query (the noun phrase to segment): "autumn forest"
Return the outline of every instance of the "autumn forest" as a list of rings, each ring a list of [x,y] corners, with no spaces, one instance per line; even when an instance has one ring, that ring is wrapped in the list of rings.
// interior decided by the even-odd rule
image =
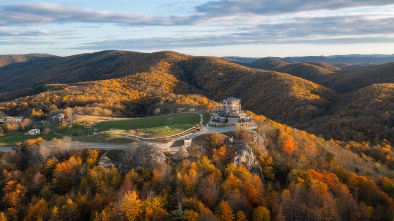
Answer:
[[[0,124],[0,145],[9,144],[10,137],[40,127],[41,135],[14,142],[12,151],[0,152],[0,221],[17,220],[177,220],[273,220],[284,221],[307,220],[394,220],[394,80],[393,75],[394,63],[364,66],[349,66],[312,62],[288,62],[271,59],[262,59],[249,63],[213,57],[198,57],[171,52],[143,53],[120,51],[104,51],[65,57],[37,55],[0,56],[0,119],[13,118]],[[165,115],[192,109],[207,116],[226,97],[236,97],[242,99],[242,108],[255,119],[253,131],[240,125],[226,132],[203,133],[191,139],[191,144],[175,153],[158,150],[157,146],[137,140],[127,142],[128,148],[108,150],[81,146],[70,148],[69,141],[79,138],[80,130],[66,138],[58,136],[63,127],[75,124],[75,116],[130,118]],[[49,120],[63,112],[65,119],[57,124]],[[111,165],[103,163],[103,159],[111,160]]]

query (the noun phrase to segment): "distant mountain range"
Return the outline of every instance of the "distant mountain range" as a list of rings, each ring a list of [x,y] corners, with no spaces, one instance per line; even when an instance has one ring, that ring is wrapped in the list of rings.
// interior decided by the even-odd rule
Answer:
[[[195,105],[206,106],[231,96],[241,98],[243,107],[256,113],[264,115],[269,118],[328,138],[373,142],[378,143],[384,140],[394,144],[394,93],[394,63],[371,65],[334,66],[333,61],[343,64],[348,62],[359,63],[378,61],[389,60],[390,56],[343,56],[324,57],[324,63],[311,60],[299,62],[289,59],[262,58],[249,63],[233,62],[221,58],[191,56],[168,51],[152,53],[145,53],[121,51],[104,51],[100,52],[63,57],[47,55],[36,55],[0,56],[0,102],[0,110],[12,115],[21,114],[28,114],[34,109],[40,109],[47,113],[54,108],[98,108],[104,112],[119,116],[140,116],[168,111],[171,105]]]
[[[346,64],[350,65],[373,64],[382,64],[392,62],[394,62],[394,55],[335,55],[331,56],[316,56],[294,57],[283,57],[285,58],[277,57],[266,57],[268,58],[282,61],[287,62],[322,62],[334,65],[342,65]],[[245,57],[229,56],[223,58],[244,63],[251,63],[262,58],[250,57]]]

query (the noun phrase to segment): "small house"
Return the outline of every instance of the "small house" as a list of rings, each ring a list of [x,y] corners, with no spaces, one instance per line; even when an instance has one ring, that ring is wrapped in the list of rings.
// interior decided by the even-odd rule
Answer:
[[[0,123],[4,123],[8,121],[13,119],[13,117],[5,117],[1,119],[0,118]]]
[[[39,135],[40,133],[40,129],[32,129],[28,131],[28,134],[31,135]]]
[[[65,115],[64,113],[60,113],[51,117],[50,118],[51,121],[56,121],[63,122],[65,119]]]

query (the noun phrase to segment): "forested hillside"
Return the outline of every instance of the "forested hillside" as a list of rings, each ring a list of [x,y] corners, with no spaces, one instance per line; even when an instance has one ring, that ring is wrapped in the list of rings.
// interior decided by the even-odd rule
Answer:
[[[243,64],[249,67],[261,69],[270,70],[274,70],[279,67],[284,66],[289,64],[289,63],[279,60],[271,58],[261,58],[263,59],[259,59],[250,63],[245,63]]]
[[[40,113],[43,118],[52,110],[69,108],[90,113],[118,116],[143,116],[169,112],[183,106],[209,106],[229,96],[241,98],[243,108],[266,116],[271,119],[329,138],[370,142],[374,144],[388,142],[393,145],[394,139],[387,122],[393,121],[391,105],[383,107],[382,103],[390,104],[391,100],[385,100],[380,103],[370,103],[368,107],[361,106],[364,101],[357,99],[352,94],[362,94],[367,90],[361,89],[379,83],[394,83],[393,74],[393,63],[368,67],[352,71],[346,71],[328,64],[308,62],[300,63],[289,63],[272,59],[261,59],[250,64],[253,68],[243,66],[220,58],[190,56],[172,52],[143,53],[118,51],[105,51],[96,53],[76,55],[68,57],[42,56],[3,56],[4,66],[0,68],[0,85],[1,97],[0,110],[10,115]],[[380,99],[381,95],[374,93],[367,96],[370,101]],[[361,126],[361,122],[365,122],[369,126]],[[380,136],[373,135],[378,129]],[[384,90],[383,95],[387,92],[388,98],[390,93]],[[370,124],[374,129],[371,133]],[[387,112],[384,118],[380,117]]]
[[[19,90],[41,86],[54,83],[74,83],[84,81],[90,81],[117,78],[143,72],[148,72],[161,61],[166,61],[171,62],[179,59],[183,59],[187,56],[171,52],[161,52],[149,54],[134,52],[112,51],[97,52],[99,53],[84,54],[66,57],[48,57],[38,58],[24,62],[14,63],[0,68],[0,92],[14,92]]]
[[[237,64],[233,64],[221,59],[200,57],[202,58],[193,58],[180,63],[180,67],[183,71],[186,82],[200,89],[210,98],[216,100],[220,100],[230,96],[234,96],[242,99],[242,103],[244,108],[264,115],[272,119],[291,124],[298,122],[305,122],[323,114],[336,98],[336,93],[328,89],[309,81],[286,74],[270,71],[262,71],[250,69]]]
[[[216,101],[232,96],[242,98],[244,107],[257,113],[261,113],[273,119],[291,124],[298,122],[305,122],[323,114],[336,98],[336,94],[328,89],[308,81],[285,74],[269,71],[263,71],[253,70],[218,58],[206,57],[195,57],[183,55],[172,52],[162,52],[147,54],[131,52],[111,51],[80,55],[62,58],[56,58],[54,62],[46,62],[45,70],[42,63],[28,62],[24,68],[29,69],[29,73],[21,72],[22,63],[16,68],[10,65],[0,70],[4,91],[10,92],[38,84],[44,84],[41,91],[46,91],[34,96],[29,96],[1,104],[0,109],[10,114],[25,114],[34,109],[40,109],[47,113],[55,107],[62,108],[80,106],[99,106],[111,110],[115,114],[132,112],[145,115],[145,110],[138,109],[134,110],[126,104],[139,100],[149,97],[149,104],[141,104],[147,106],[152,105],[150,97],[161,95],[169,92],[177,94],[200,94]],[[117,94],[107,94],[112,90],[116,90],[122,93],[130,93],[134,95],[116,99]],[[171,88],[166,87],[165,93],[160,89],[162,80],[172,82]],[[115,83],[112,87],[110,81],[90,82],[99,79],[113,79],[120,84],[120,89]],[[114,108],[113,102],[103,102],[104,97],[117,103]],[[66,85],[52,87],[49,83]],[[85,83],[67,84],[81,81],[89,81]],[[31,80],[27,80],[31,75],[36,76]],[[152,86],[149,90],[145,85],[147,84]],[[153,85],[160,86],[156,91]],[[160,77],[159,82],[154,76]],[[14,75],[17,71],[20,75]],[[137,77],[142,75],[146,78]],[[14,81],[19,82],[13,85]]]
[[[22,56],[3,56],[0,71],[1,100],[0,115],[22,115],[38,121],[63,111],[68,116],[74,113],[101,116],[135,117],[165,114],[197,107],[205,111],[223,99],[232,96],[242,99],[242,108],[265,116],[252,114],[258,128],[252,132],[240,127],[236,131],[223,134],[214,133],[194,138],[190,147],[175,154],[141,143],[131,143],[128,149],[105,152],[96,149],[70,148],[61,140],[45,141],[41,138],[29,140],[19,144],[16,151],[0,154],[0,220],[238,220],[394,220],[394,153],[392,149],[394,142],[394,83],[391,78],[393,64],[381,65],[355,71],[345,71],[331,65],[320,63],[289,63],[268,59],[256,61],[256,66],[252,68],[214,57],[198,57],[169,52],[145,53],[114,51],[106,51],[97,53],[60,57],[42,55]],[[114,167],[105,167],[99,163],[103,155],[113,162]],[[13,133],[7,126],[1,133]]]
[[[0,68],[2,67],[16,63],[23,63],[32,60],[36,60],[40,59],[51,58],[55,57],[55,56],[43,54],[29,54],[27,55],[0,55]]]
[[[233,61],[238,61],[244,63],[251,63],[257,60],[262,59],[268,59],[279,60],[285,62],[307,62],[326,63],[337,66],[350,65],[350,66],[357,65],[375,65],[388,63],[394,61],[394,55],[334,55],[330,56],[321,56],[287,57],[269,57],[265,58],[247,57],[239,57],[235,56],[223,57]]]
[[[392,130],[391,122],[394,121],[392,93],[392,85],[389,83],[394,83],[394,67],[393,63],[364,67],[365,66],[342,67],[343,69],[328,64],[322,63],[302,62],[304,63],[295,62],[289,63],[271,58],[264,58],[244,65],[255,68],[278,71],[300,77],[317,83],[333,90],[339,95],[338,99],[324,112],[323,117],[318,116],[312,119],[305,125],[302,121],[292,122],[291,120],[289,124],[307,130],[312,133],[323,136],[327,138],[332,138],[344,141],[352,141],[367,142],[374,144],[387,142],[393,145],[394,141],[394,134]],[[287,123],[282,119],[275,118],[283,122]]]
[[[84,82],[72,84],[55,84],[47,85],[48,90],[39,94],[20,98],[9,102],[3,102],[0,108],[2,111],[16,115],[30,115],[33,113],[41,113],[42,119],[52,111],[60,109],[73,108],[75,113],[103,116],[120,116],[134,117],[158,114],[170,113],[178,108],[193,107],[206,107],[214,105],[215,103],[203,96],[199,90],[183,82],[177,80],[174,76],[167,73],[166,66],[167,62],[159,65],[149,73],[145,72],[120,78],[105,80]]]
[[[345,64],[334,66],[327,63],[305,62],[294,62],[288,63],[281,60],[270,58],[263,58],[250,63],[242,63],[246,66],[259,69],[272,70],[290,74],[320,84],[333,90],[340,94],[346,94],[367,86],[378,83],[394,83],[394,63],[390,63],[378,65],[347,65]]]
[[[331,75],[341,70],[341,69],[335,66],[331,65],[327,63],[305,62],[295,62],[287,63],[283,61],[270,58],[264,58],[258,60],[251,63],[245,63],[246,66],[254,68],[276,71],[286,73],[320,84]]]
[[[338,92],[343,94],[352,92],[364,87],[374,84],[385,83],[394,83],[394,63],[387,63],[387,64],[372,66],[352,71],[339,73],[333,75],[329,77],[322,82],[321,83],[326,86]]]
[[[361,89],[349,94],[342,96],[336,107],[332,108],[334,112],[330,115],[314,120],[305,128],[316,134],[320,134],[328,138],[332,138],[340,140],[349,141],[368,142],[373,144],[377,144],[384,140],[394,144],[394,112],[394,84],[388,83],[382,84],[375,84]]]
[[[1,203],[0,218],[6,220],[175,220],[290,220],[296,217],[302,220],[393,220],[394,203],[393,199],[394,173],[383,163],[378,163],[371,157],[361,154],[354,154],[350,150],[342,148],[332,141],[327,141],[312,135],[269,120],[262,116],[254,116],[258,125],[257,131],[253,133],[239,127],[234,133],[225,135],[216,133],[194,139],[192,145],[188,148],[189,156],[175,159],[167,154],[162,161],[151,164],[145,163],[134,164],[135,161],[146,162],[132,155],[133,149],[115,152],[106,156],[122,159],[122,166],[106,168],[98,163],[103,153],[99,150],[77,148],[69,149],[61,139],[45,142],[39,139],[25,141],[16,151],[0,155],[0,189]],[[149,153],[144,158],[159,154],[153,147],[134,145],[137,153]],[[251,159],[244,163],[237,163],[236,158],[247,153]],[[257,132],[259,138],[257,143],[253,138]],[[260,169],[252,171],[251,164]]]

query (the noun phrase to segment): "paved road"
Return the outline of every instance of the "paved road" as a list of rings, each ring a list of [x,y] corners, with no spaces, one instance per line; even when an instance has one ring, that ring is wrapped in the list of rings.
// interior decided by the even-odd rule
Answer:
[[[0,152],[10,152],[14,149],[11,149],[14,147],[10,146],[0,146]]]
[[[74,147],[92,148],[108,150],[117,149],[121,150],[123,149],[127,149],[131,147],[131,144],[126,144],[108,143],[99,143],[81,142],[74,141],[69,143],[71,148]]]
[[[94,148],[108,150],[116,149],[121,150],[127,149],[131,147],[131,144],[127,144],[105,143],[98,143],[82,142],[78,142],[74,141],[69,143],[71,149],[73,147]],[[191,139],[192,139],[201,135],[208,134],[216,132],[221,133],[223,133],[235,130],[235,126],[218,127],[214,127],[206,126],[202,124],[203,119],[203,115],[201,114],[200,114],[200,124],[203,126],[201,131],[199,131],[189,135],[177,138],[176,140]],[[166,144],[160,143],[152,143],[153,145],[154,146],[167,149],[168,148],[172,145],[172,142],[170,142]],[[0,152],[11,152],[13,147],[9,146],[0,146]],[[250,127],[250,129],[254,129],[256,127]]]
[[[237,128],[234,126],[217,127],[203,126],[202,130],[186,136],[177,138],[176,140],[191,139],[197,137],[201,135],[213,133],[215,132],[222,133],[233,131]],[[247,128],[251,129],[255,129],[257,127],[255,126],[252,126]]]

